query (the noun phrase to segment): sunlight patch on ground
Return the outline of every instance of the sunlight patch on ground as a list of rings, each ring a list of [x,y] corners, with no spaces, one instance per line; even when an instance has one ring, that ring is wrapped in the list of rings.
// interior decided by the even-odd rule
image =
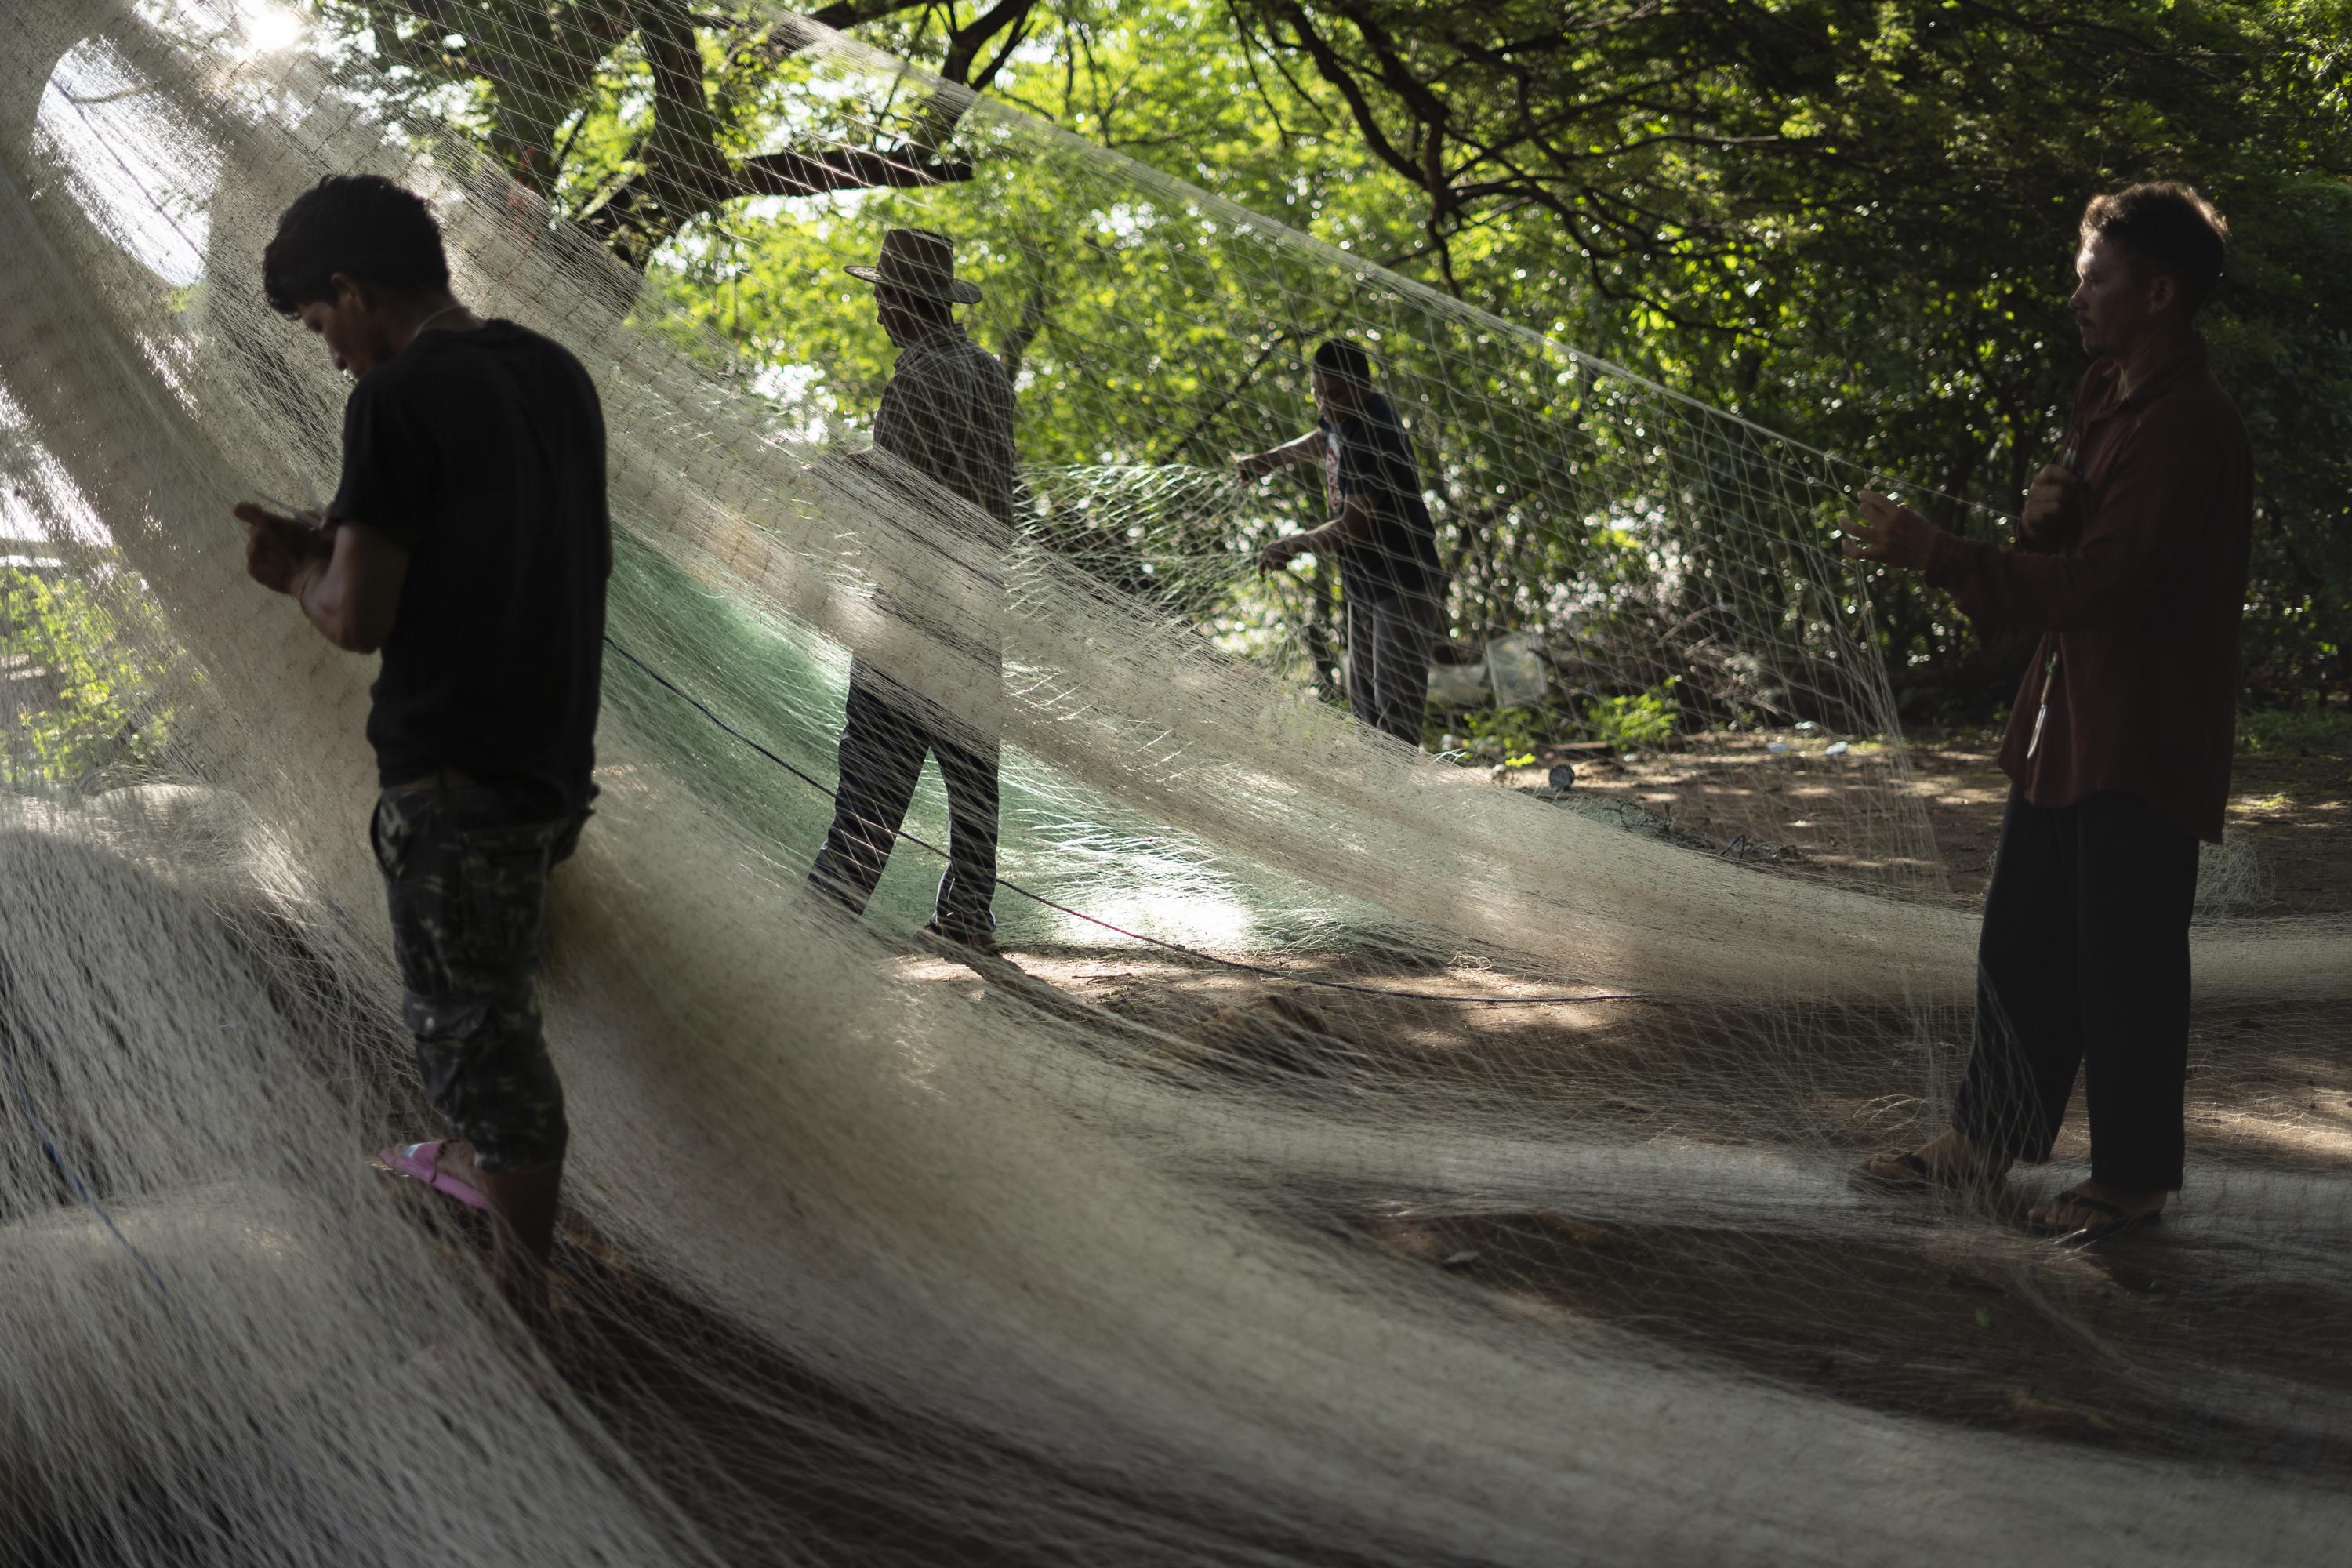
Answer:
[[[2304,1119],[2289,1120],[2252,1110],[2229,1109],[2200,1109],[2194,1120],[2204,1128],[2219,1128],[2229,1139],[2259,1144],[2269,1150],[2318,1160],[2352,1161],[2352,1127]]]

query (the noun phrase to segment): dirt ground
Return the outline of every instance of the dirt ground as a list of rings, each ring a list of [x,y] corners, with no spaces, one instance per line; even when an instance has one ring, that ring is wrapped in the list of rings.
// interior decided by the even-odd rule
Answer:
[[[2088,1144],[2076,1115],[2047,1171],[2021,1172],[2009,1193],[1948,1231],[1924,1205],[1916,1242],[1864,1245],[1667,1224],[1633,1226],[1580,1215],[1567,1192],[1555,1208],[1419,1202],[1415,1194],[1332,1194],[1324,1220],[1518,1317],[1628,1326],[1671,1347],[1866,1407],[2155,1455],[2215,1451],[2309,1474],[2352,1469],[2352,1443],[2270,1426],[2263,1409],[2221,1410],[2185,1390],[2209,1375],[2212,1345],[2231,1344],[2241,1374],[2327,1399],[2352,1398],[2352,1341],[2281,1333],[2284,1321],[2325,1322],[2350,1307],[2336,1281],[2252,1289],[2222,1255],[2152,1233],[2088,1253],[2004,1252],[1986,1236],[2021,1231],[2024,1207],[2080,1171]],[[1366,984],[1418,999],[1295,987],[1178,953],[1095,946],[1013,953],[1006,963],[909,958],[908,976],[1003,993],[1061,1016],[1130,1025],[1185,1066],[1304,1092],[1497,1094],[1515,1120],[1556,1118],[1562,1137],[1780,1147],[1833,1162],[1920,1136],[1936,1112],[1924,1100],[1884,1099],[1888,1067],[1922,1048],[1911,1012],[1826,1006],[1766,1020],[1635,1001],[1490,1006],[1448,997],[1542,989],[1475,969],[1388,971],[1371,958],[1294,954],[1268,962],[1296,978]],[[1638,805],[1639,826],[1786,874],[1895,879],[1963,908],[1980,902],[2007,790],[1988,734],[1937,735],[1889,749],[1795,731],[1704,738],[1674,752],[1624,758],[1570,751],[1496,776],[1496,787],[1542,787],[1554,763],[1573,764],[1583,800]],[[2198,1007],[2192,1020],[2190,1163],[2341,1176],[2352,1148],[2352,998],[2337,1002]],[[2244,758],[2236,771],[2230,825],[2242,892],[2219,913],[2257,916],[2352,914],[2352,753]],[[1764,1029],[1804,1040],[1803,1089],[1766,1094],[1721,1066]],[[1917,847],[1916,810],[1932,826],[1935,858],[1895,866],[1889,846]],[[1928,1022],[1956,1062],[1967,1025],[1957,1013]],[[2167,1373],[2116,1378],[2116,1356]]]
[[[1640,1336],[1664,1359],[1690,1359],[1851,1406],[2119,1452],[2226,1463],[2306,1480],[2352,1473],[2352,1443],[2337,1413],[2352,1399],[2352,1296],[2336,1268],[2261,1279],[2239,1261],[2262,1236],[2216,1243],[2159,1229],[2084,1252],[2016,1242],[2022,1206],[2078,1171],[2087,1148],[2075,1118],[2050,1170],[2028,1173],[1990,1203],[1886,1196],[1904,1223],[1874,1239],[1724,1226],[1701,1215],[1630,1222],[1584,1206],[1573,1186],[1529,1199],[1339,1187],[1236,1196],[1314,1240],[1349,1239],[1407,1279],[1571,1337],[1601,1329]],[[1907,1009],[1784,1008],[1764,1026],[1803,1049],[1801,1075],[1724,1071],[1759,1039],[1759,1019],[1635,999],[1497,1006],[1459,998],[1557,989],[1471,967],[1402,967],[1360,955],[1297,952],[1263,960],[1284,979],[1114,942],[978,959],[918,950],[897,961],[901,976],[1062,1019],[1141,1068],[1228,1077],[1242,1092],[1362,1104],[1436,1092],[1474,1110],[1491,1096],[1500,1122],[1606,1144],[1778,1148],[1829,1168],[1917,1135],[1932,1108],[1881,1091],[1916,1073],[1921,1020]],[[858,1405],[815,1367],[790,1363],[667,1290],[595,1233],[574,1226],[558,1254],[559,1370],[614,1430],[636,1434],[638,1463],[680,1496],[753,1492],[792,1509],[811,1545],[877,1565],[1051,1561],[1003,1543],[1017,1521],[992,1519],[985,1495],[908,1496],[885,1455],[937,1450],[946,1475],[985,1437]],[[1980,900],[2006,789],[1986,735],[1928,736],[1902,752],[1796,731],[1704,738],[1669,753],[1618,757],[1569,751],[1497,778],[1496,787],[1538,788],[1557,761],[1576,767],[1578,804],[1622,803],[1685,843],[1786,874],[1898,878],[1961,906]],[[2191,1184],[2231,1168],[2341,1178],[2352,1154],[2352,1001],[2199,1008],[2192,1021]],[[2249,758],[2239,765],[2231,816],[2268,880],[2236,914],[2352,914],[2352,754]],[[1229,1559],[1345,1564],[1311,1530],[1281,1539],[1237,1530]],[[1091,1489],[1081,1478],[1038,1473],[1128,1517],[1180,1510],[1197,1531],[1194,1499]],[[826,1420],[777,1420],[767,1404],[730,1405],[708,1391],[740,1384]],[[1919,847],[1911,802],[1932,826],[1935,858],[1898,866],[1893,850]],[[402,1184],[424,1223],[451,1223],[438,1198]],[[471,1267],[478,1226],[450,1249],[451,1267]],[[1941,1049],[1958,1049],[1966,1020],[1943,1016]],[[1379,995],[1294,985],[1287,979],[1370,985]],[[60,1540],[48,1562],[97,1564]],[[1004,1450],[1008,1471],[1035,1462]]]
[[[2352,1321],[2352,1300],[2336,1272],[2253,1283],[2232,1248],[2158,1230],[2085,1252],[2015,1242],[2024,1205],[2071,1175],[2087,1153],[2078,1117],[2052,1166],[1975,1204],[1892,1196],[1904,1225],[1876,1240],[1728,1228],[1702,1217],[1633,1223],[1583,1210],[1571,1186],[1542,1201],[1339,1187],[1235,1196],[1313,1243],[1345,1237],[1409,1279],[1573,1337],[1605,1328],[1732,1373],[1856,1407],[2125,1453],[2231,1463],[2305,1480],[2352,1471],[2352,1442],[2332,1411],[2352,1399],[2352,1341],[2322,1326]],[[1261,960],[1282,978],[1112,941],[983,957],[917,945],[895,963],[902,978],[1059,1019],[1140,1070],[1223,1076],[1244,1093],[1363,1102],[1439,1092],[1474,1109],[1490,1095],[1504,1123],[1619,1144],[1776,1146],[1830,1167],[1915,1136],[1933,1111],[1921,1099],[1886,1100],[1889,1068],[1916,1067],[1921,1021],[1910,1009],[1784,1008],[1768,1026],[1803,1047],[1801,1083],[1723,1069],[1759,1038],[1757,1018],[1634,999],[1495,1006],[1459,998],[1558,989],[1466,966],[1402,966],[1362,955],[1297,952]],[[894,1496],[894,1472],[860,1458],[866,1444],[954,1449],[986,1440],[847,1403],[817,1370],[783,1363],[664,1291],[592,1235],[574,1230],[559,1258],[565,1376],[619,1429],[678,1430],[698,1441],[638,1456],[651,1474],[692,1493],[718,1454],[728,1483],[791,1497],[813,1540],[875,1563],[1045,1561],[994,1541],[983,1498]],[[1788,874],[1908,877],[1915,889],[1966,906],[1980,899],[2006,790],[1987,736],[1933,736],[1898,756],[1811,731],[1716,738],[1632,761],[1572,752],[1496,779],[1496,787],[1539,787],[1556,760],[1576,765],[1585,800],[1631,804],[1684,841]],[[2194,1020],[2190,1163],[2202,1172],[2252,1156],[2270,1172],[2340,1174],[2352,1156],[2352,1050],[2275,1047],[2352,1039],[2352,1001],[2200,1009]],[[2241,766],[2231,816],[2270,879],[2249,914],[2352,913],[2352,756],[2263,758]],[[713,1368],[759,1361],[759,1385],[831,1414],[847,1436],[811,1463],[818,1423],[786,1425],[712,1402]],[[1236,1537],[1233,1557],[1344,1563],[1312,1533],[1284,1540]],[[1925,811],[1937,856],[1909,867],[1888,864],[1890,845],[1922,842],[1888,806]],[[1145,1519],[1185,1499],[1097,1493],[1098,1505]],[[1287,984],[1294,979],[1371,986],[1381,995]],[[1944,1017],[1945,1050],[1958,1049],[1966,1020]]]
[[[2258,1283],[2239,1264],[2253,1236],[2219,1244],[2158,1229],[2083,1252],[2023,1239],[2025,1209],[2081,1174],[2089,1149],[2077,1114],[2046,1168],[2025,1170],[1990,1203],[1885,1195],[1902,1238],[1872,1240],[1656,1220],[1632,1223],[1586,1210],[1574,1184],[1545,1197],[1342,1189],[1280,1195],[1284,1215],[1318,1234],[1345,1234],[1517,1321],[1628,1329],[1659,1347],[1864,1408],[2157,1457],[2232,1454],[2243,1464],[2308,1476],[2352,1473],[2352,1443],[2334,1420],[2298,1425],[2292,1410],[2214,1397],[2214,1385],[2238,1378],[2322,1402],[2352,1400],[2352,1338],[2316,1326],[2352,1321],[2352,1297],[2340,1275]],[[1298,956],[1280,964],[1300,980],[1346,980],[1423,994],[1413,1000],[1297,988],[1181,956],[1069,949],[961,963],[928,957],[907,960],[908,977],[986,990],[1133,1037],[1186,1071],[1224,1075],[1244,1092],[1409,1103],[1433,1092],[1472,1108],[1491,1096],[1499,1123],[1621,1147],[1735,1147],[1782,1153],[1833,1174],[1866,1151],[1901,1147],[1931,1131],[1927,1100],[1885,1097],[1890,1067],[1917,1066],[1919,1020],[1907,1010],[1822,1006],[1765,1019],[1641,1001],[1493,1006],[1445,996],[1512,984],[1477,969],[1381,974],[1360,962]],[[2339,1179],[2352,1158],[2352,1051],[2309,1047],[2352,1041],[2352,1002],[2199,1007],[2192,1018],[2191,1181],[2230,1181],[2232,1169]],[[1775,1030],[1783,1054],[1754,1072],[1725,1072],[1767,1037]],[[1944,1017],[1940,1049],[1956,1065],[1967,1021]]]
[[[1549,768],[1566,762],[1579,775],[1572,790],[1589,797],[1629,800],[1664,817],[1675,828],[1746,859],[1769,861],[1793,848],[1800,863],[1870,869],[1885,847],[1869,843],[1871,809],[1885,792],[1918,804],[1933,831],[1939,871],[1954,902],[1973,908],[1981,900],[2009,785],[1997,763],[1998,731],[1924,733],[1891,749],[1870,740],[1785,730],[1696,736],[1670,752],[1616,754],[1589,747],[1538,753],[1537,766],[1507,772],[1498,782],[1525,789],[1545,784]],[[2252,853],[2252,896],[2232,900],[2226,912],[2248,917],[2352,913],[2352,747],[2241,756],[2234,770],[2227,833]]]

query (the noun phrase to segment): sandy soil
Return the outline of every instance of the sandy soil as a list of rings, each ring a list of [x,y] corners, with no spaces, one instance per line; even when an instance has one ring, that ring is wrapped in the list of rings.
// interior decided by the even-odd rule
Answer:
[[[2352,1310],[2340,1279],[2250,1286],[2220,1248],[2152,1232],[2088,1252],[2013,1246],[2026,1206],[2078,1173],[2089,1151],[2078,1113],[2045,1172],[2021,1172],[2006,1196],[1964,1212],[1915,1198],[1917,1239],[1863,1246],[1691,1225],[1615,1223],[1560,1208],[1416,1202],[1416,1194],[1334,1194],[1325,1219],[1513,1315],[1631,1326],[1661,1344],[1869,1407],[2154,1454],[2216,1451],[2307,1472],[2352,1468],[2352,1445],[2211,1403],[2200,1390],[2219,1354],[2242,1377],[2338,1401],[2352,1395],[2352,1345],[2282,1331]],[[1496,1094],[1520,1124],[1557,1120],[1561,1135],[1664,1143],[1686,1141],[1852,1152],[1905,1145],[1934,1119],[1925,1100],[1884,1098],[1888,1065],[1921,1049],[1916,1016],[1827,1006],[1766,1020],[1630,1002],[1492,1007],[1443,997],[1512,991],[1517,984],[1481,970],[1389,972],[1364,959],[1295,954],[1269,962],[1298,978],[1370,983],[1426,1000],[1297,988],[1181,955],[1120,948],[1067,948],[967,965],[929,955],[906,960],[908,976],[1017,997],[1045,1010],[1147,1032],[1186,1067],[1318,1094],[1348,1079],[1357,1093]],[[1496,778],[1497,788],[1541,785],[1552,762],[1572,762],[1587,801],[1633,803],[1679,837],[1787,874],[1905,879],[1964,908],[1980,901],[2007,789],[1988,735],[1936,736],[1895,754],[1873,746],[1825,755],[1835,736],[1790,732],[1706,739],[1673,753],[1622,759],[1572,752]],[[2352,998],[2339,1004],[2198,1009],[2192,1020],[2190,1163],[2210,1179],[2231,1167],[2341,1177],[2352,1153]],[[2352,914],[2352,754],[2251,758],[2237,770],[2231,826],[2260,870],[2229,914]],[[1720,1068],[1764,1028],[1804,1040],[1805,1082],[1763,1102]],[[1894,866],[1887,846],[1920,840],[1886,817],[1889,802],[1914,803],[1933,829],[1934,859]],[[1965,1017],[1930,1020],[1954,1066],[1965,1042]]]
[[[1628,1328],[1675,1355],[1694,1356],[1876,1410],[2153,1455],[2235,1454],[2242,1462],[2309,1475],[2352,1471],[2352,1443],[2331,1419],[2314,1431],[2290,1411],[2216,1394],[2232,1381],[2300,1392],[2296,1400],[2352,1401],[2352,1339],[2293,1328],[2352,1320],[2352,1292],[2339,1269],[2282,1280],[2242,1268],[2243,1249],[2263,1239],[2155,1230],[2085,1252],[2025,1239],[2024,1211],[2082,1173],[2089,1146],[2077,1113],[2046,1168],[2022,1171],[1993,1202],[1883,1196],[1906,1230],[1896,1242],[1727,1226],[1703,1215],[1629,1221],[1584,1207],[1572,1185],[1532,1207],[1523,1195],[1343,1190],[1280,1197],[1284,1215],[1321,1234],[1346,1233],[1517,1320]],[[924,956],[905,961],[908,977],[985,991],[1131,1033],[1190,1071],[1221,1071],[1246,1092],[1410,1100],[1433,1091],[1471,1109],[1491,1098],[1498,1125],[1633,1148],[1721,1144],[1791,1155],[1801,1167],[1834,1175],[1866,1151],[1903,1147],[1933,1129],[1934,1106],[1883,1094],[1891,1065],[1916,1064],[1917,1020],[1906,1012],[1824,1006],[1764,1019],[1633,1002],[1504,1006],[1298,989],[1179,956],[1061,949],[966,964]],[[2189,1204],[2200,1182],[2345,1175],[2352,1152],[2352,999],[2339,1004],[2198,1009],[2193,1018]],[[1495,990],[1496,976],[1472,969],[1378,976],[1357,962],[1282,960],[1298,978],[1370,981],[1428,994]],[[1724,1071],[1769,1037],[1786,1055],[1760,1076]],[[1935,1047],[1957,1067],[1967,1020],[1949,1017]]]
[[[2262,1238],[2193,1237],[2194,1217],[2086,1252],[2021,1240],[2022,1209],[2077,1170],[2088,1152],[2077,1117],[2049,1171],[2028,1173],[1991,1202],[1885,1196],[1906,1223],[1894,1238],[1864,1243],[1669,1217],[1633,1222],[1582,1211],[1573,1190],[1542,1203],[1356,1189],[1235,1194],[1317,1245],[1340,1237],[1371,1249],[1399,1278],[1572,1336],[1603,1324],[1643,1337],[1663,1359],[1695,1359],[1858,1407],[2139,1454],[2215,1459],[2307,1478],[2352,1470],[2352,1446],[2334,1411],[2352,1401],[2352,1342],[2316,1326],[2352,1320],[2341,1270],[2259,1278],[2240,1260]],[[1802,1043],[1803,1080],[1766,1086],[1722,1068],[1728,1051],[1752,1049],[1759,1019],[1631,1000],[1496,1006],[1449,998],[1548,989],[1473,968],[1399,968],[1359,956],[1298,953],[1261,960],[1292,978],[1367,984],[1411,997],[1303,987],[1185,955],[1115,943],[974,957],[921,948],[896,962],[902,977],[1072,1022],[1129,1060],[1229,1077],[1243,1093],[1491,1099],[1508,1124],[1629,1145],[1714,1143],[1791,1151],[1824,1166],[1916,1136],[1932,1114],[1927,1102],[1878,1092],[1922,1045],[1908,1012],[1823,1006],[1768,1021],[1780,1044]],[[585,1232],[572,1231],[558,1262],[566,1377],[618,1427],[645,1432],[646,1468],[693,1493],[716,1452],[733,1483],[788,1497],[814,1540],[876,1563],[1043,1561],[992,1542],[985,1497],[904,1498],[862,1448],[985,1442],[848,1403],[823,1376],[736,1339]],[[1718,739],[1632,762],[1571,753],[1588,799],[1633,803],[1685,839],[1788,874],[1901,879],[1963,906],[1979,900],[2006,790],[1984,736],[1937,737],[1896,757],[1874,748],[1825,756],[1832,736],[1790,733]],[[2352,998],[2337,1005],[2200,1009],[2193,1021],[2190,1166],[2207,1181],[2225,1168],[2341,1176],[2352,1151]],[[2232,818],[2270,876],[2253,914],[2352,913],[2352,756],[2264,759],[2241,768]],[[713,1373],[754,1363],[758,1384],[840,1422],[843,1442],[709,1400]],[[1887,801],[1915,802],[1933,828],[1934,859],[1891,865]],[[1234,1541],[1234,1554],[1344,1563],[1312,1538]],[[1100,1505],[1147,1518],[1182,1499],[1097,1494]],[[701,1441],[671,1452],[654,1440],[672,1420]],[[1947,1054],[1961,1048],[1965,1018],[1936,1018]],[[1542,784],[1541,768],[1497,779],[1497,788]]]
[[[2009,785],[1996,763],[1998,732],[1934,733],[1911,738],[1897,752],[1867,741],[1851,741],[1844,755],[1826,754],[1843,738],[1819,731],[1780,731],[1695,737],[1674,751],[1622,756],[1589,748],[1541,753],[1536,767],[1507,772],[1498,782],[1521,788],[1542,785],[1551,766],[1565,761],[1578,771],[1574,790],[1596,798],[1630,800],[1711,845],[1755,862],[1789,848],[1816,866],[1873,869],[1884,850],[1869,843],[1871,808],[1885,791],[1918,805],[1933,832],[1940,874],[1953,901],[1970,908],[1980,902]],[[2257,868],[2255,896],[2238,900],[2230,913],[2258,916],[2352,912],[2352,749],[2242,757],[2235,767],[2228,833],[2242,837]]]

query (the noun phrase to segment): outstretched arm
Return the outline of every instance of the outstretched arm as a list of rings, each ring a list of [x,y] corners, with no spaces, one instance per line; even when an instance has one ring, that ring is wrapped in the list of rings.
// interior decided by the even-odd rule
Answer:
[[[1344,542],[1370,537],[1372,530],[1372,510],[1369,501],[1360,494],[1345,495],[1339,514],[1316,529],[1275,540],[1263,548],[1256,562],[1261,574],[1278,569],[1301,553],[1329,552]]]
[[[1324,451],[1325,440],[1323,433],[1318,429],[1290,442],[1264,452],[1244,456],[1235,460],[1236,472],[1244,479],[1256,479],[1298,463],[1318,460]]]
[[[408,563],[407,552],[381,532],[349,519],[326,531],[271,513],[253,503],[242,503],[235,513],[248,525],[247,573],[266,587],[294,598],[320,633],[339,648],[363,654],[379,650],[393,630]]]

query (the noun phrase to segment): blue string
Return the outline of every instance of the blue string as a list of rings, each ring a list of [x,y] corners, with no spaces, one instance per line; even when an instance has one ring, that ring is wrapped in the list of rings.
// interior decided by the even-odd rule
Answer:
[[[7,1044],[6,1074],[20,1108],[52,1165],[114,1238],[137,1262],[166,1305],[192,1335],[197,1331],[195,1324],[181,1309],[150,1259],[123,1234],[101,1201],[92,1193],[72,1163],[66,1159],[37,1112],[19,1074],[14,1040],[7,1036],[5,1023],[0,1023],[0,1040]]]
[[[6,1077],[19,1108],[54,1168],[101,1223],[108,1233],[137,1263],[167,1310],[192,1339],[201,1343],[204,1337],[197,1324],[177,1300],[153,1263],[121,1229],[101,1200],[98,1197],[42,1120],[19,1072],[15,1038],[4,1020],[0,1020],[0,1046],[5,1046]],[[290,1458],[280,1458],[287,1473],[311,1500],[347,1542],[365,1552],[377,1568],[388,1568],[386,1562],[359,1541],[348,1522],[319,1493],[299,1466]]]

